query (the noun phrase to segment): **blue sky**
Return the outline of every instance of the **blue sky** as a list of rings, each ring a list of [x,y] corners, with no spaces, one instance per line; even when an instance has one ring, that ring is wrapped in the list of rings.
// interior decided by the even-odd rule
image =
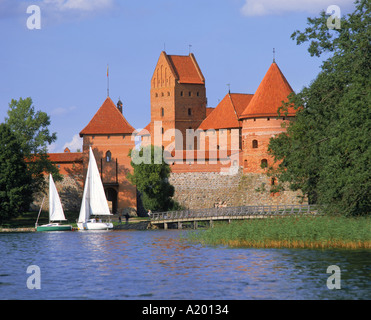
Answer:
[[[144,1],[100,0],[0,0],[0,123],[4,120],[11,99],[32,97],[36,110],[46,111],[51,117],[51,131],[57,133],[58,140],[49,148],[51,152],[62,152],[67,145],[73,151],[83,146],[78,134],[87,124],[107,97],[107,64],[109,64],[110,97],[116,103],[120,96],[124,106],[124,115],[134,128],[141,129],[150,122],[150,80],[159,56],[164,47],[168,54],[187,55],[190,45],[206,80],[206,90],[209,107],[215,107],[227,92],[230,82],[231,92],[254,93],[272,62],[272,48],[276,49],[276,62],[295,91],[299,91],[317,76],[322,62],[321,58],[311,57],[307,51],[307,45],[298,46],[289,36],[296,30],[305,30],[307,17],[313,17],[332,4],[339,5],[342,15],[351,12],[354,6],[351,0],[152,0]],[[31,16],[26,11],[29,5],[39,5],[41,14],[41,29],[27,29],[27,19]]]

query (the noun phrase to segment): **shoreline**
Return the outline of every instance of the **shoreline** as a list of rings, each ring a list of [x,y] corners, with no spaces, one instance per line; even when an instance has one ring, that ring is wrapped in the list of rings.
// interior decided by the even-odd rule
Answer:
[[[255,242],[244,240],[231,240],[227,241],[221,241],[218,243],[213,243],[212,245],[225,245],[231,248],[245,248],[288,249],[367,249],[367,250],[371,249],[371,241],[345,241],[341,240],[315,241],[300,241],[296,240],[292,241],[288,240],[267,240],[260,242]],[[211,245],[205,242],[202,241],[199,243]]]

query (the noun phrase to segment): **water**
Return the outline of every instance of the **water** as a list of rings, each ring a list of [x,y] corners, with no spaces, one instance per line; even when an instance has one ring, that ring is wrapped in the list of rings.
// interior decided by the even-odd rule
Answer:
[[[147,299],[151,300],[194,299],[224,299],[371,299],[371,294],[371,250],[321,250],[291,249],[231,249],[223,247],[211,247],[185,242],[180,236],[183,231],[173,230],[153,231],[60,232],[0,234],[0,299]],[[330,275],[325,272],[330,265],[338,265],[341,271],[341,289],[328,289],[326,282]],[[30,265],[36,265],[40,268],[41,278],[41,289],[27,289],[27,279],[34,274],[25,272]]]

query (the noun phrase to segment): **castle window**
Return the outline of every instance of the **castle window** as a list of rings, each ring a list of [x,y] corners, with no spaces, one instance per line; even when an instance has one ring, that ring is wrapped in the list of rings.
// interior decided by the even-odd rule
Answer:
[[[164,128],[162,126],[161,130],[161,133],[164,134]]]
[[[180,94],[180,96],[183,96],[183,91],[181,91]]]
[[[267,159],[262,159],[261,162],[261,168],[263,168],[263,169],[268,167],[268,163]]]
[[[244,168],[247,168],[248,163],[247,160],[244,160]]]
[[[112,156],[110,151],[107,151],[106,154],[106,162],[110,162],[112,160]]]
[[[268,121],[271,119],[268,117],[267,120]]]
[[[256,121],[256,118],[254,118],[253,121]]]
[[[191,108],[188,108],[188,115],[191,116],[192,115],[192,111]]]
[[[163,118],[164,114],[164,108],[161,108],[161,115]]]
[[[156,92],[155,97],[158,97],[158,93],[157,94]]]
[[[170,92],[168,92],[168,96],[170,96]]]
[[[197,92],[197,96],[199,96],[199,92]]]
[[[253,140],[252,143],[252,148],[258,148],[258,141],[257,140]]]
[[[191,91],[189,91],[189,96],[191,96]]]
[[[163,91],[161,94],[162,98],[164,95]]]

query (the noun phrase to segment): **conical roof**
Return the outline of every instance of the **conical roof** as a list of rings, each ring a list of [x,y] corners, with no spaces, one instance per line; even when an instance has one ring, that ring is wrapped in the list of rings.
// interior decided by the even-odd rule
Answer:
[[[253,96],[252,94],[228,93],[212,112],[206,117],[199,127],[199,129],[203,130],[214,129],[219,129],[236,128],[240,127],[239,117],[243,111],[250,102]]]
[[[287,96],[293,91],[290,85],[275,62],[273,62],[264,77],[253,97],[251,101],[241,115],[240,119],[256,117],[278,116],[277,110],[282,105],[282,101],[287,102]],[[287,116],[295,116],[295,111],[293,107],[289,107],[288,110]]]
[[[85,128],[80,132],[80,136],[88,134],[92,135],[95,134],[132,134],[135,129],[130,125],[123,115],[118,109],[111,99],[108,96],[102,105]]]

